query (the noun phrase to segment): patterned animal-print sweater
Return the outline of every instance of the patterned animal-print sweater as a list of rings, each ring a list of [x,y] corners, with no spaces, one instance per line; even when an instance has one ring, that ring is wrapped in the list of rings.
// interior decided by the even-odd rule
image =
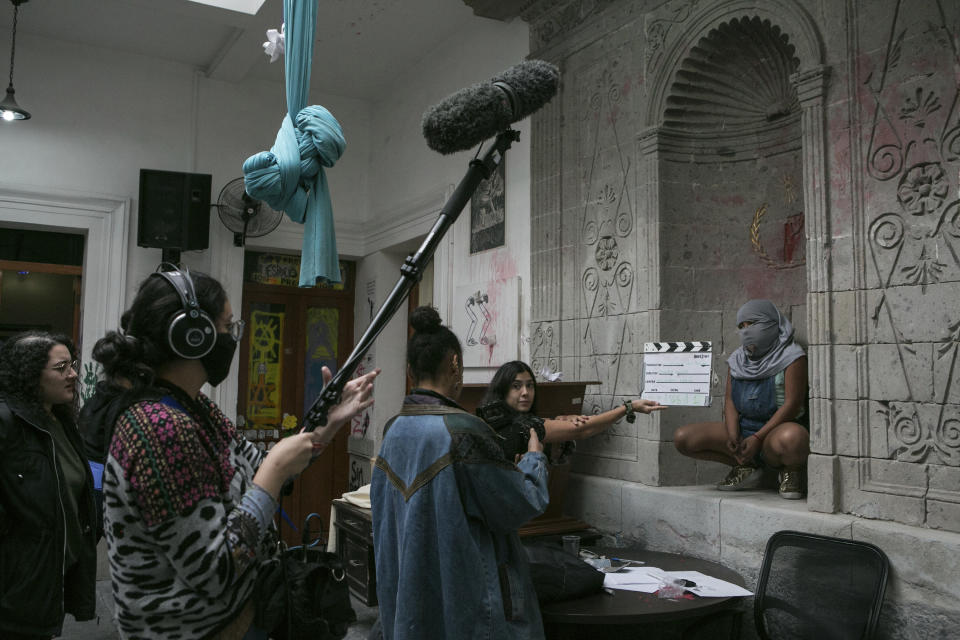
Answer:
[[[252,479],[265,455],[242,436],[213,402],[201,393],[195,403],[184,397],[165,396],[161,401],[135,402],[117,421],[104,473],[105,524],[118,629],[124,638],[161,638],[165,640],[202,638],[230,623],[251,596],[258,562],[268,556],[274,547],[275,536],[271,521],[238,507],[245,492],[264,492],[253,488]]]

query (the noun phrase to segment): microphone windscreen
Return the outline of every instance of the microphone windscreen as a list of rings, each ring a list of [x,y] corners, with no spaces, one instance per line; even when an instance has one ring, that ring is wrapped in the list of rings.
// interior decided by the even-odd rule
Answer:
[[[491,84],[478,84],[457,91],[426,111],[422,123],[424,136],[430,148],[443,154],[447,154],[472,148],[485,139],[509,127],[512,114],[511,106],[504,92]]]
[[[504,83],[513,89],[513,93],[517,98],[517,102],[514,106],[513,120],[518,121],[532,114],[549,101],[557,92],[560,77],[559,70],[555,65],[541,60],[529,60],[520,63],[492,78],[491,83]]]
[[[457,91],[426,111],[423,118],[423,133],[429,148],[444,154],[470,149],[505,130],[514,122],[526,117],[540,108],[556,94],[559,82],[559,70],[555,65],[539,60],[527,60],[495,76],[491,82],[479,84]]]

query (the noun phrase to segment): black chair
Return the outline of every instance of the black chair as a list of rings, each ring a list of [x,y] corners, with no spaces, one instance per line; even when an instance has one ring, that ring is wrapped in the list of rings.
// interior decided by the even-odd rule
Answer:
[[[871,640],[874,636],[882,604],[887,579],[889,562],[885,553],[874,544],[792,531],[779,531],[768,540],[754,601],[754,616],[758,634],[762,639]]]

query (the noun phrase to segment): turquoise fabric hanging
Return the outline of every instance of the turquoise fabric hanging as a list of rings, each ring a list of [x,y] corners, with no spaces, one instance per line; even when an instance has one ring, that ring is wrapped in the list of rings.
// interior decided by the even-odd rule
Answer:
[[[341,281],[332,208],[324,167],[332,167],[341,156],[346,145],[342,130],[336,119],[322,106],[306,106],[309,90],[314,37],[318,11],[318,0],[284,0],[284,14],[286,26],[285,64],[287,112],[272,150],[256,153],[243,163],[246,190],[252,197],[265,201],[275,209],[284,211],[294,221],[305,225],[299,283],[301,287],[313,287],[319,277],[323,282],[336,283]]]

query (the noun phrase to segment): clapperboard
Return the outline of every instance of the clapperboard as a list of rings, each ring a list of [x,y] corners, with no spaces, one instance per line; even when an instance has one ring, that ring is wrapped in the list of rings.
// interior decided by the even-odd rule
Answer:
[[[712,342],[661,342],[644,344],[644,386],[642,398],[653,400],[665,405],[678,406],[695,406],[702,407],[710,405],[710,388],[712,368]]]

